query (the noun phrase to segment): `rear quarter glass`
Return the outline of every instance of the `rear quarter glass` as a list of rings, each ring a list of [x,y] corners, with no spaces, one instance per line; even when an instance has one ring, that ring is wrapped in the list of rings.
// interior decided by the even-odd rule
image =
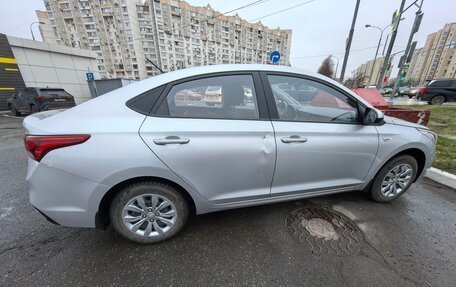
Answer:
[[[139,113],[146,115],[148,115],[151,111],[155,104],[158,100],[166,85],[163,85],[158,87],[141,94],[127,101],[126,105],[131,109]]]

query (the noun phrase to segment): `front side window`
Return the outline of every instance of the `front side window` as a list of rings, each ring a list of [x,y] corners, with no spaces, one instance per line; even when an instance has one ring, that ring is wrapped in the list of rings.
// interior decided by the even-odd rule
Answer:
[[[173,86],[167,95],[165,100],[159,110],[172,117],[199,118],[230,119],[258,119],[259,115],[257,102],[252,75],[228,75],[194,80]]]
[[[356,101],[340,92],[323,84],[311,80],[287,76],[276,76],[270,75],[268,77],[274,97],[280,120],[311,122],[349,122],[357,122],[358,114]]]

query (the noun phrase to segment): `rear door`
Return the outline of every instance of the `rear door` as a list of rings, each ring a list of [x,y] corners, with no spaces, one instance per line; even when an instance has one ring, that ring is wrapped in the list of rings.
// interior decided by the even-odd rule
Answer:
[[[178,176],[208,200],[214,203],[222,203],[261,198],[270,196],[270,187],[274,171],[276,151],[273,129],[268,114],[262,87],[259,83],[259,75],[255,73],[224,73],[215,75],[193,78],[170,84],[166,87],[158,104],[153,110],[154,116],[148,116],[140,129],[140,135],[152,151]],[[203,99],[195,102],[183,101],[179,95],[187,89],[203,95],[212,86],[221,86],[220,105]],[[244,104],[244,88],[251,88],[253,96],[252,102]]]
[[[362,183],[373,163],[378,149],[378,134],[375,127],[360,124],[358,120],[358,107],[355,99],[320,80],[287,74],[267,74],[262,74],[269,106],[274,108],[270,112],[275,132],[277,147],[277,155],[276,168],[271,190],[271,195],[276,196],[304,192],[315,192],[332,190],[339,191],[354,189]],[[301,92],[300,98],[308,101],[298,102],[280,87],[286,87],[295,94]],[[298,89],[304,85],[308,89]]]

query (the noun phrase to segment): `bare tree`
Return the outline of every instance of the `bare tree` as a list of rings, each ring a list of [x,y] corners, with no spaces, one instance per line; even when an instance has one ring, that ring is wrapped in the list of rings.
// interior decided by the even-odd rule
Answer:
[[[364,86],[364,84],[366,77],[367,76],[362,73],[356,73],[354,70],[351,77],[344,81],[344,85],[349,88],[356,88]]]
[[[330,55],[325,59],[324,59],[321,65],[318,70],[318,73],[324,75],[328,77],[333,78],[334,72],[334,62],[331,57],[331,55]]]

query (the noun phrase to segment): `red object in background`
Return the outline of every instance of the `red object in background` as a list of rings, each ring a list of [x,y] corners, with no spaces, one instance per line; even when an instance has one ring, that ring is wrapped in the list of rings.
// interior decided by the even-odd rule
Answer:
[[[350,107],[348,104],[325,92],[320,91],[310,103],[311,106],[320,107],[329,107],[333,108],[350,109]]]
[[[379,109],[387,109],[389,106],[385,99],[382,97],[380,91],[375,88],[355,88],[350,90],[354,91],[357,95],[358,95],[375,107]]]
[[[371,104],[371,105],[380,110],[386,115],[407,121],[427,126],[429,119],[430,115],[430,111],[421,111],[410,109],[405,109],[397,107],[393,107],[389,106],[379,91],[375,88],[369,88],[363,89],[361,88],[351,89],[351,90]]]
[[[386,75],[383,80],[383,83],[387,83],[388,82],[388,78]]]

